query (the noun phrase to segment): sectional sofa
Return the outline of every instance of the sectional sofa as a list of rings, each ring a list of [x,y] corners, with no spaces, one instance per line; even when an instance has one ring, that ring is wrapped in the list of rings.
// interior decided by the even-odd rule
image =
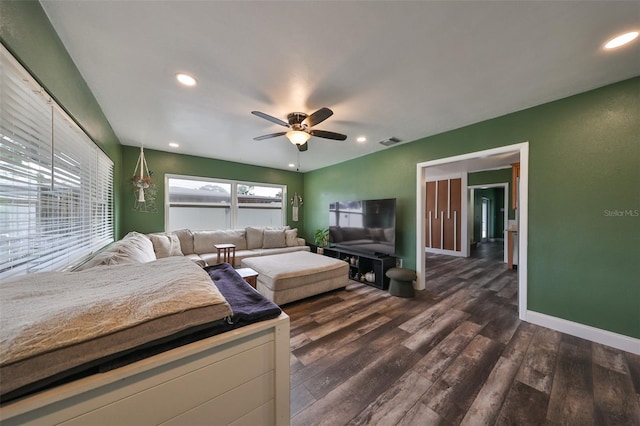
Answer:
[[[91,258],[76,269],[83,270],[102,265],[109,265],[150,262],[157,259],[174,256],[185,256],[201,266],[217,263],[217,255],[216,244],[230,243],[236,245],[236,253],[234,267],[240,267],[243,259],[251,257],[263,256],[301,251],[309,251],[309,247],[305,245],[305,240],[297,236],[297,229],[291,229],[287,227],[271,228],[265,227],[247,227],[243,229],[195,231],[184,229],[166,233],[143,234],[136,232],[131,232]]]
[[[243,229],[225,230],[193,231],[186,229],[165,233],[145,234],[131,232],[122,239],[112,244],[76,269],[85,270],[99,266],[144,263],[171,257],[185,257],[203,267],[219,263],[215,244],[234,244],[236,248],[234,268],[249,267],[258,272],[257,289],[263,296],[280,305],[346,286],[348,282],[348,264],[341,260],[310,253],[310,248],[305,245],[305,239],[297,237],[297,229],[281,228],[248,227]]]

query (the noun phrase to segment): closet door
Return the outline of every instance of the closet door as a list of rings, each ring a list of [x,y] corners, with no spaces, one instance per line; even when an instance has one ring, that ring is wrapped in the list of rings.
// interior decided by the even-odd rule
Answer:
[[[426,216],[425,221],[426,225],[426,246],[429,248],[459,252],[461,251],[461,231],[462,217],[461,213],[462,203],[462,181],[460,177],[453,179],[443,179],[432,181],[428,181],[426,187]]]

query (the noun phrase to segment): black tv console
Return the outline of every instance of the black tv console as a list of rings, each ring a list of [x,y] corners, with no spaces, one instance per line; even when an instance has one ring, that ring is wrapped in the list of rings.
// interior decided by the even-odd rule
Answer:
[[[387,270],[396,266],[396,258],[392,256],[384,255],[365,254],[353,252],[340,248],[331,247],[329,248],[324,248],[324,255],[327,256],[344,260],[349,264],[349,278],[383,290],[387,290],[389,286],[389,279],[386,275]],[[369,282],[366,278],[368,273],[374,273],[374,280]]]

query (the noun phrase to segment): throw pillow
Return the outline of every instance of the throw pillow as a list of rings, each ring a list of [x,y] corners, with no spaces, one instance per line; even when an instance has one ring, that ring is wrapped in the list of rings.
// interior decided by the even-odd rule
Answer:
[[[180,242],[180,246],[181,250],[184,255],[193,254],[194,252],[194,248],[193,233],[188,229],[183,229],[174,231],[173,232],[178,238]]]
[[[132,262],[139,263],[144,263],[156,260],[156,256],[150,239],[146,235],[133,231],[126,235],[123,239],[115,243],[114,246],[120,254],[128,256]]]
[[[264,229],[263,243],[262,247],[266,249],[267,248],[279,248],[286,247],[285,233],[284,229],[277,230],[273,229]]]
[[[298,244],[297,240],[298,230],[297,228],[293,228],[295,229],[285,230],[285,236],[286,246],[289,247],[297,246]]]
[[[119,264],[128,263],[136,263],[132,261],[131,262],[128,256],[119,253],[116,247],[112,244],[108,248],[92,257],[86,262],[73,270],[80,271],[95,267],[96,266]]]
[[[264,228],[252,227],[246,227],[246,233],[247,249],[251,250],[252,249],[258,249],[262,247],[263,243],[263,237]]]
[[[180,241],[177,235],[170,233],[168,234],[150,234],[149,236],[153,245],[154,251],[158,259],[173,256],[183,256],[181,249]]]

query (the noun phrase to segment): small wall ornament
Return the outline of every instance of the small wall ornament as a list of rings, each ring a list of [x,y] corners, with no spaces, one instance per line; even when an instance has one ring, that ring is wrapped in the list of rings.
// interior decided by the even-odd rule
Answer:
[[[135,199],[133,209],[135,211],[152,213],[157,212],[156,202],[157,188],[152,178],[153,172],[149,171],[145,157],[143,147],[140,147],[140,154],[135,167],[133,176],[131,178],[131,183]]]
[[[297,194],[297,191],[291,199],[292,211],[292,221],[298,221],[299,219],[299,209],[303,204],[303,200],[301,196]]]

